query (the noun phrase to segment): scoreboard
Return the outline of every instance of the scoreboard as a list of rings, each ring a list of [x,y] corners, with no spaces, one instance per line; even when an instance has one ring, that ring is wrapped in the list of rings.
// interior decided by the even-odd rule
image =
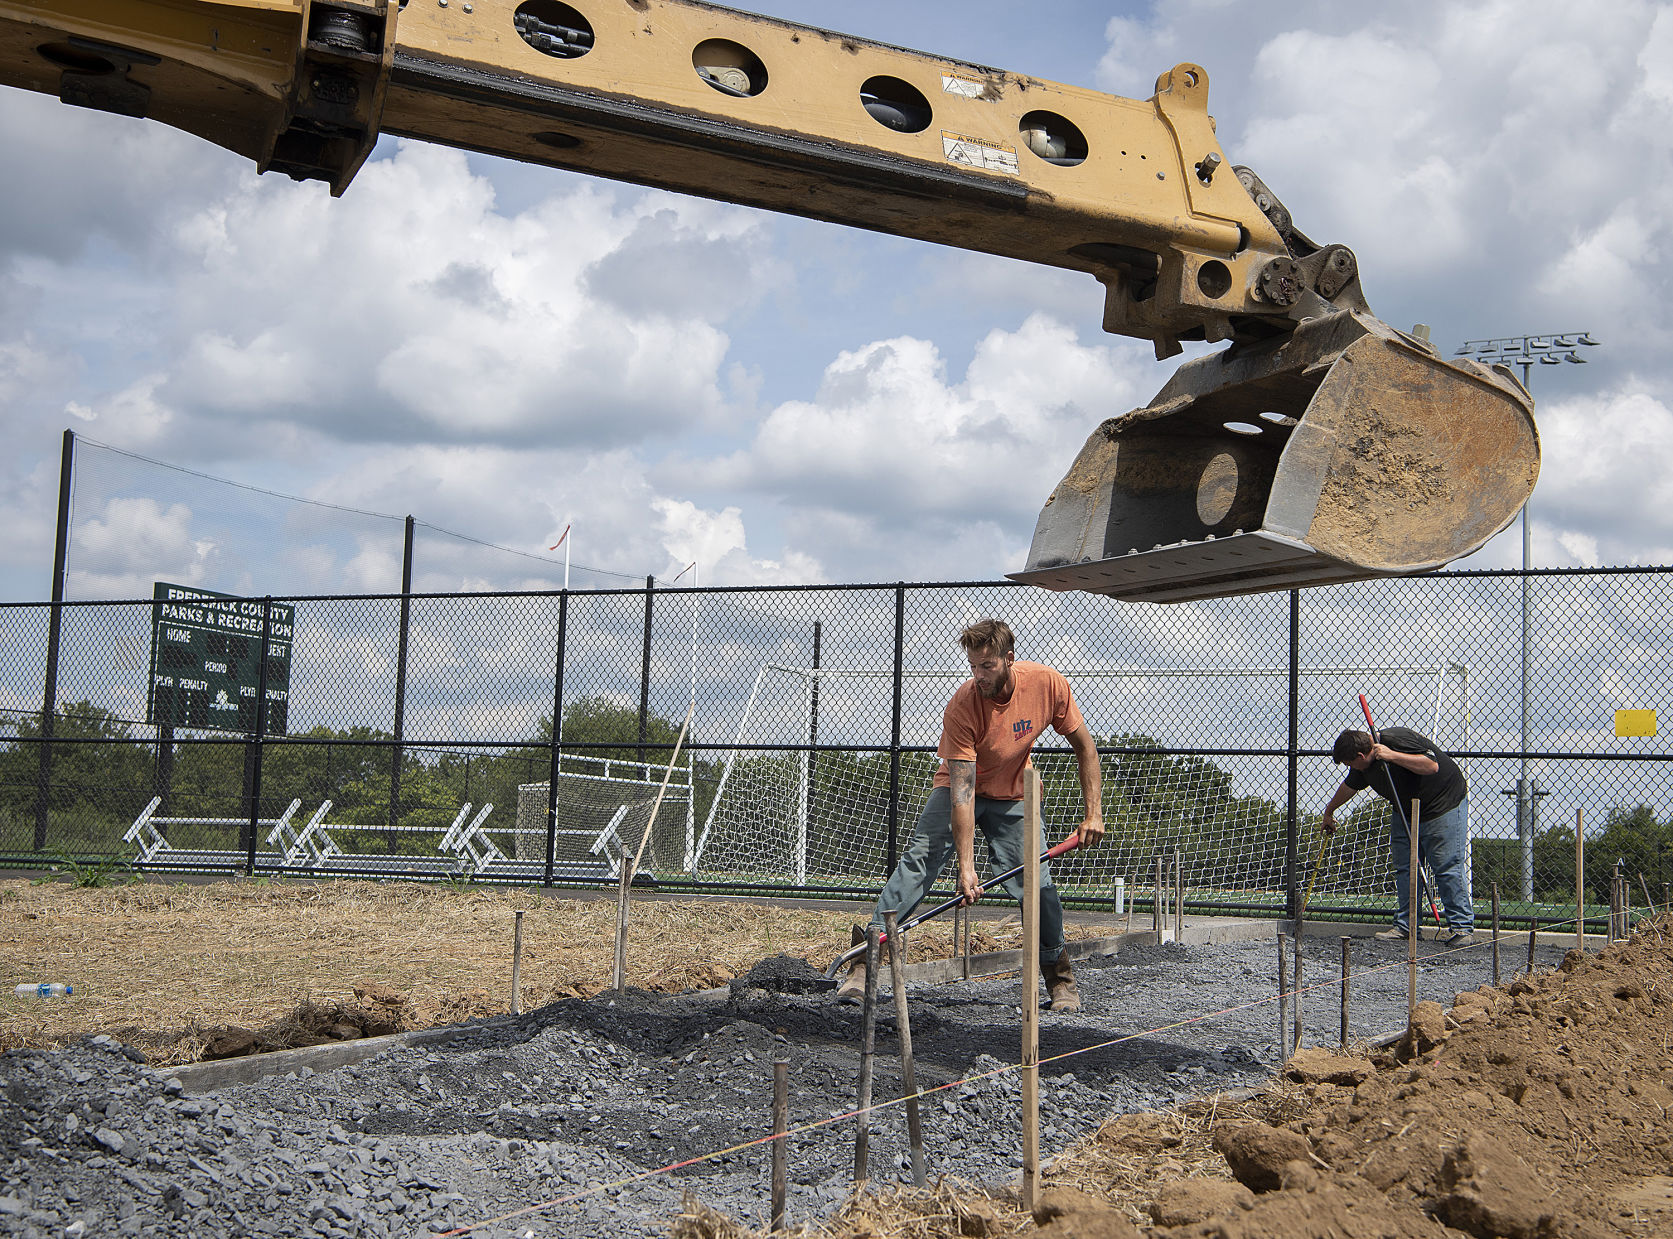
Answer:
[[[155,583],[147,722],[159,726],[225,730],[255,734],[258,729],[258,693],[261,689],[264,601],[160,582]],[[289,686],[295,606],[276,602],[267,607],[268,629],[263,734],[282,735],[287,731]]]

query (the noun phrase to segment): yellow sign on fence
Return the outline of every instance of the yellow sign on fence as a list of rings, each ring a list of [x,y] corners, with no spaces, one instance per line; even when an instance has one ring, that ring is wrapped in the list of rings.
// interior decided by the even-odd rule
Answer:
[[[1657,712],[1653,710],[1619,710],[1615,711],[1615,736],[1620,737],[1655,737],[1657,733]]]

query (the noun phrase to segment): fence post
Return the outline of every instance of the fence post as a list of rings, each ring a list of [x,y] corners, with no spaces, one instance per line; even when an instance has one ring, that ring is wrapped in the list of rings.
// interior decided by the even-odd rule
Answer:
[[[903,682],[903,667],[905,583],[897,583],[895,590],[895,609],[889,789],[887,846],[884,875],[892,873],[898,862],[899,832],[901,733]]]
[[[386,850],[393,854],[397,846],[395,831],[399,825],[404,728],[404,702],[406,685],[415,520],[409,514],[405,521],[404,532],[400,619],[398,635],[396,680],[391,758],[389,829],[386,833]]]
[[[158,724],[158,736],[153,791],[159,799],[158,813],[165,816],[170,812],[175,753],[174,748],[174,729],[172,723],[163,722]]]
[[[56,535],[45,675],[42,704],[39,762],[33,849],[38,852],[46,846],[51,784],[52,746],[55,723],[59,653],[73,463],[74,432],[66,428],[62,442]]]
[[[651,667],[654,576],[646,576],[642,648],[641,687],[638,720],[638,738],[637,759],[641,766],[640,777],[648,777],[644,767],[648,734],[648,698]]]
[[[557,780],[559,776],[561,757],[561,733],[564,699],[564,677],[566,657],[567,613],[570,595],[567,589],[560,593],[557,644],[555,660],[552,724],[549,763],[545,858],[543,884],[549,887],[554,884],[555,848],[557,813]]]
[[[1286,916],[1293,921],[1300,918],[1300,897],[1298,885],[1299,818],[1298,809],[1300,617],[1300,590],[1292,589],[1289,593],[1289,625],[1287,777],[1287,800],[1285,838],[1285,868]]]
[[[819,674],[822,662],[822,621],[816,620],[813,627],[812,674],[809,703],[810,707],[808,739],[809,748],[806,752],[803,798],[801,809],[804,835],[810,832],[815,804],[814,790],[818,757],[817,751],[821,684]]]
[[[246,751],[252,754],[248,813],[245,873],[247,877],[254,874],[263,767],[264,738],[266,733],[268,663],[270,648],[272,597],[267,595],[263,600],[262,626],[254,719],[254,735]]]

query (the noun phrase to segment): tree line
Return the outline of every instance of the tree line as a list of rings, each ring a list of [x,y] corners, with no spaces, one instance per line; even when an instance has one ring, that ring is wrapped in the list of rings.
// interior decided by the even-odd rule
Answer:
[[[516,820],[519,787],[544,784],[549,775],[552,719],[546,715],[521,743],[488,749],[402,747],[397,767],[393,734],[376,728],[317,728],[262,744],[260,818],[274,817],[294,797],[303,818],[329,798],[333,836],[347,853],[420,853],[434,842],[401,834],[446,828],[464,802],[496,805],[491,825],[508,831]],[[1103,812],[1109,835],[1103,849],[1056,862],[1061,884],[1107,882],[1111,867],[1145,883],[1155,856],[1181,851],[1195,889],[1270,891],[1284,888],[1285,812],[1275,799],[1237,793],[1233,773],[1206,757],[1169,754],[1150,735],[1119,733],[1102,736]],[[240,736],[198,732],[163,747],[139,726],[85,700],[62,706],[55,721],[50,781],[45,788],[47,851],[110,853],[122,851],[121,836],[153,795],[164,794],[168,816],[248,819],[252,748]],[[888,829],[890,762],[888,753],[837,751],[810,755],[806,797],[810,876],[880,882],[881,872],[857,872],[859,852],[877,858]],[[703,859],[703,872],[785,873],[802,811],[802,753],[737,754],[727,779],[728,812],[743,826],[717,835]],[[1586,883],[1594,901],[1605,899],[1611,871],[1619,861],[1634,881],[1640,872],[1656,896],[1673,877],[1673,819],[1641,804],[1608,809],[1601,830],[1587,833]],[[1312,848],[1319,816],[1307,812],[1299,822],[1304,883],[1317,851],[1321,861],[1320,889],[1382,891],[1388,875],[1387,805],[1368,795],[1355,803],[1326,849]],[[665,764],[678,723],[651,711],[644,720],[643,750],[637,708],[603,696],[586,696],[565,706],[561,731],[564,751],[628,763]],[[15,854],[33,849],[42,794],[38,714],[18,713],[0,750],[0,849]],[[1542,829],[1532,844],[1537,899],[1554,902],[1573,898],[1573,826]],[[1038,751],[1035,759],[1048,793],[1048,820],[1074,825],[1081,810],[1073,755]],[[1475,889],[1518,889],[1520,854],[1516,840],[1475,839]],[[910,752],[899,758],[900,833],[909,833],[939,763],[932,753]],[[697,829],[702,831],[727,768],[726,754],[683,752],[677,764],[692,777]],[[243,848],[249,841],[235,821],[170,832],[170,842],[180,848]],[[659,870],[677,869],[683,860],[684,811],[659,816],[652,856]]]

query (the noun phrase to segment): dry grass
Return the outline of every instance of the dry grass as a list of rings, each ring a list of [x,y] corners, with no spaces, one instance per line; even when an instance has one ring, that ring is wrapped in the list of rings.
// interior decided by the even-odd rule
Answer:
[[[9,962],[0,982],[0,1047],[59,1045],[91,1032],[120,1034],[160,1064],[193,1061],[211,1032],[227,1026],[262,1028],[277,1024],[306,1004],[345,1000],[356,983],[375,982],[406,996],[412,1026],[435,1026],[509,1010],[514,912],[524,910],[521,1004],[527,1010],[564,996],[591,996],[611,985],[615,913],[613,901],[553,898],[521,888],[455,888],[413,883],[232,881],[208,884],[145,884],[91,889],[14,880],[0,882],[0,958]],[[665,993],[719,985],[777,953],[802,957],[821,969],[848,944],[852,909],[810,911],[723,900],[638,899],[632,906],[628,954],[628,984]],[[1014,916],[974,927],[972,951],[1018,946],[1021,925]],[[951,954],[951,921],[930,922],[912,935],[913,959]],[[77,993],[69,1000],[16,1000],[11,985],[45,980],[70,982]]]

